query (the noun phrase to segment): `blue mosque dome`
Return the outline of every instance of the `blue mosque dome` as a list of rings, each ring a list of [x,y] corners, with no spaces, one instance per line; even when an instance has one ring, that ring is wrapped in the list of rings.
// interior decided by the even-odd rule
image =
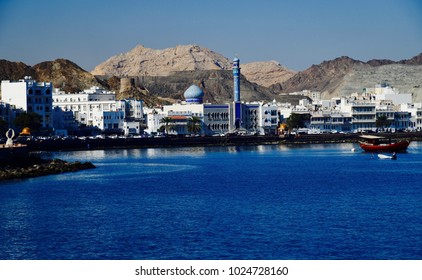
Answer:
[[[184,93],[184,97],[187,103],[202,103],[204,94],[203,90],[198,86],[196,85],[191,85]]]

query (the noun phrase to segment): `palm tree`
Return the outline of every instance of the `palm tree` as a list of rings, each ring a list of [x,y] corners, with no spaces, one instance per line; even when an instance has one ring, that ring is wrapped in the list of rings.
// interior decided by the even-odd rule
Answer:
[[[173,122],[172,118],[168,117],[165,117],[160,120],[160,123],[164,124],[164,128],[166,136],[169,132],[169,130],[171,130],[173,126]]]
[[[192,116],[192,117],[188,119],[187,128],[188,131],[192,134],[197,134],[202,130],[202,126],[201,124],[202,122],[200,118],[195,116]]]

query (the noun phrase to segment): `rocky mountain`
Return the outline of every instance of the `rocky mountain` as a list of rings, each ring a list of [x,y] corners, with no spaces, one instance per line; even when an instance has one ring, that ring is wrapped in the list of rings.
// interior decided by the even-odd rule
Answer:
[[[207,70],[223,70],[230,69],[232,63],[227,58],[206,48],[195,45],[186,45],[160,50],[152,49],[139,45],[128,52],[117,55],[110,58],[96,67],[91,73],[95,75],[133,76],[167,76],[173,73],[180,71]]]
[[[13,62],[5,60],[0,60],[0,80],[18,80],[23,78],[26,76],[35,76],[36,74],[33,68],[21,62]]]
[[[233,101],[233,83],[231,71],[231,60],[208,49],[194,45],[189,45],[161,50],[156,50],[138,46],[129,52],[112,57],[98,66],[90,73],[69,60],[59,59],[40,63],[32,67],[20,62],[12,62],[0,59],[0,80],[17,80],[29,75],[39,81],[51,81],[54,85],[68,92],[77,92],[95,85],[116,91],[118,99],[131,97],[141,99],[149,106],[183,100],[183,93],[192,83],[199,84],[205,91],[204,101],[223,103]],[[303,71],[295,73],[276,62],[258,62],[241,64],[241,98],[245,101],[269,101],[274,100],[297,103],[297,98],[278,94],[308,90],[323,92],[323,99],[362,91],[366,87],[371,87],[386,80],[402,92],[413,93],[415,103],[422,100],[422,53],[410,59],[397,61],[378,59],[364,62],[344,56],[315,65]]]
[[[330,61],[325,61],[317,65],[313,65],[309,68],[301,72],[299,72],[287,80],[271,87],[272,89],[287,93],[292,92],[306,90],[319,91],[324,92],[322,91],[334,92],[343,78],[354,66],[364,64],[361,62],[344,56]]]
[[[363,88],[370,88],[379,83],[386,81],[392,86],[402,93],[412,93],[413,97],[413,102],[422,102],[422,65],[411,65],[394,63],[375,67],[366,64],[353,67],[349,73],[343,77],[342,81],[341,81],[333,92],[325,92],[325,96],[328,97],[343,96],[355,92],[361,93]]]
[[[196,45],[186,45],[178,46],[161,50],[152,49],[139,45],[128,52],[117,55],[110,58],[96,67],[91,73],[94,75],[121,76],[168,76],[181,71],[214,70],[230,70],[232,62],[231,60],[206,48]],[[249,81],[267,87],[273,84],[283,82],[296,73],[284,67],[277,62],[273,61],[267,62],[257,62],[241,64],[242,69],[241,72]]]
[[[296,74],[296,72],[288,69],[276,61],[269,61],[265,62],[256,62],[241,64],[241,73],[250,81],[262,86],[267,87],[277,83],[282,83],[284,82]]]
[[[391,85],[399,89],[400,92],[409,93],[413,94],[415,102],[422,101],[422,90],[420,86],[422,83],[422,53],[412,58],[407,60],[396,61],[381,59],[375,59],[364,62],[347,57],[346,56],[323,62],[317,65],[313,65],[309,68],[296,74],[287,80],[270,86],[271,91],[280,93],[283,92],[287,93],[305,90],[319,91],[323,94],[323,98],[328,98],[346,95],[355,92],[361,92],[364,87],[373,87],[383,81],[388,80]]]
[[[185,91],[190,85],[195,84],[199,85],[204,90],[204,101],[214,103],[224,103],[233,101],[233,76],[231,70],[196,70],[194,71],[179,71],[167,76],[140,76],[126,77],[120,80],[121,82],[130,79],[130,86],[126,87],[121,84],[121,89],[127,91],[136,88],[143,91],[145,96],[156,96],[163,100],[170,102],[183,101],[184,97],[183,95]],[[271,92],[269,89],[250,82],[243,76],[241,76],[241,94],[242,100],[249,101],[270,101],[274,99],[280,99],[281,97]]]
[[[134,76],[130,77],[104,76],[95,76],[80,67],[76,64],[66,59],[58,59],[54,61],[42,62],[31,67],[20,62],[12,62],[4,60],[0,60],[0,80],[19,80],[26,76],[30,76],[37,81],[51,81],[54,87],[59,88],[67,92],[78,92],[83,90],[92,86],[98,86],[115,91],[117,95],[116,99],[133,98],[142,99],[148,106],[152,106],[174,102],[178,100],[184,100],[183,95],[184,91],[193,83],[198,84],[204,89],[205,94],[205,100],[212,102],[229,102],[233,100],[233,79],[231,70],[204,70],[178,71],[166,76]],[[266,88],[250,82],[242,75],[241,80],[242,100],[249,101],[254,101],[261,100],[268,101],[281,98]],[[127,84],[127,79],[132,81]],[[296,98],[292,102],[297,102]]]
[[[84,70],[74,63],[65,59],[59,59],[52,61],[42,62],[31,67],[21,62],[12,62],[5,60],[0,60],[0,80],[11,80],[15,81],[22,79],[26,76],[30,76],[37,81],[42,81],[53,82],[53,86],[69,92],[77,92],[92,86],[102,86],[95,77],[95,76]]]
[[[422,53],[419,53],[421,54],[415,56],[410,59],[406,60],[402,60],[397,63],[398,64],[415,65],[422,65]]]
[[[134,88],[144,93],[148,92],[148,96],[156,95],[170,102],[183,99],[183,92],[193,83],[200,84],[205,93],[204,99],[210,102],[229,102],[233,100],[233,78],[231,72],[231,60],[206,48],[195,45],[187,45],[161,50],[151,49],[140,45],[127,52],[114,56],[97,66],[91,73],[104,81],[110,77],[116,77],[129,78],[135,81],[132,92]],[[279,97],[262,85],[266,86],[277,81],[284,81],[294,73],[276,62],[258,63],[242,64],[242,76],[241,81],[242,99],[246,101],[264,100],[269,101]]]
[[[65,59],[57,59],[53,61],[48,61],[37,64],[32,67],[36,74],[34,78],[38,81],[52,81],[55,88],[60,88],[66,92],[77,92],[89,87],[94,86],[101,86],[97,79],[91,74],[83,69],[73,62]]]

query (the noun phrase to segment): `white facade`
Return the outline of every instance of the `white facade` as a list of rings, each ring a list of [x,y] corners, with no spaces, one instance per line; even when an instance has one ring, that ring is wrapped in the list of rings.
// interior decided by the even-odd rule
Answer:
[[[229,132],[233,129],[233,125],[231,125],[232,116],[232,112],[230,104],[198,104],[181,103],[177,104],[163,106],[163,116],[172,117],[177,125],[174,125],[173,134],[189,134],[186,128],[188,118],[193,117],[198,117],[201,121],[201,134],[209,135],[218,134],[224,134]]]
[[[337,111],[316,111],[311,113],[310,124],[310,129],[322,132],[326,131],[327,132],[336,131],[351,132],[351,125],[352,119],[351,114]]]
[[[422,108],[418,108],[416,113],[415,124],[415,128],[419,131],[421,131],[422,129]]]
[[[160,120],[165,117],[169,117],[173,120],[171,124],[172,128],[169,134],[191,134],[187,129],[187,124],[190,117],[198,117],[201,121],[201,134],[206,135],[222,135],[233,132],[253,134],[276,133],[280,117],[277,104],[276,102],[265,104],[261,103],[236,103],[240,104],[241,116],[241,120],[240,127],[236,130],[233,115],[233,110],[235,103],[219,104],[198,104],[182,103],[165,106],[159,109],[150,109],[146,110],[147,120],[147,127],[146,131],[149,133],[156,133],[163,125]]]
[[[260,115],[258,127],[260,128],[259,134],[271,133],[275,133],[277,129],[280,119],[280,117],[277,104],[274,99],[273,103],[261,104],[260,109]]]
[[[412,103],[412,94],[406,93],[401,93],[396,89],[392,87],[387,83],[382,83],[374,86],[376,87],[374,88],[365,88],[365,94],[371,98],[372,97],[373,98],[377,101],[390,100],[395,105]]]
[[[44,82],[38,83],[30,77],[26,77],[16,82],[12,82],[7,79],[1,82],[2,101],[14,105],[17,109],[21,109],[27,112],[34,112],[41,116],[41,127],[49,129],[53,128],[52,105],[52,97],[53,87],[51,82]]]
[[[125,111],[121,109],[125,109],[122,101],[116,102],[114,92],[104,90],[97,87],[91,87],[91,88],[78,93],[64,93],[66,92],[56,90],[53,94],[53,104],[61,109],[65,112],[72,112],[77,122],[92,127],[97,127],[102,130],[107,130],[116,132],[123,131],[124,127]]]
[[[129,99],[124,99],[126,100],[122,100],[116,101],[116,107],[117,109],[125,112],[125,118],[128,119],[143,120],[144,118],[143,105],[143,101],[139,100]]]
[[[376,107],[375,103],[364,100],[356,100],[343,98],[341,101],[341,112],[350,114],[351,118],[352,128],[351,126],[352,131],[356,132],[367,131],[376,131]]]
[[[124,112],[122,111],[96,111],[92,112],[93,119],[92,120],[92,126],[97,127],[102,130],[113,131],[118,132],[118,131],[123,129],[124,121]]]
[[[209,134],[224,134],[230,132],[233,128],[233,122],[234,124],[233,117],[232,109],[230,104],[204,104],[204,125],[206,129],[205,131]]]
[[[163,108],[147,108],[144,110],[146,117],[146,124],[147,128],[145,130],[148,134],[152,134],[157,132],[160,128],[162,126],[161,119],[162,119],[167,116],[163,111]]]

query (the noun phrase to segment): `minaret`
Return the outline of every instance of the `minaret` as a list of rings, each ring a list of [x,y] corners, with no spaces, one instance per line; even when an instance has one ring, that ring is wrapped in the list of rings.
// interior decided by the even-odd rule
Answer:
[[[233,69],[232,67],[234,82],[234,122],[235,120],[234,125],[235,129],[239,129],[242,125],[242,105],[240,101],[240,68],[239,66],[240,62],[239,58],[235,57],[233,60]]]
[[[232,68],[234,80],[234,101],[236,102],[240,102],[240,66],[239,68],[240,61],[236,56],[233,60],[233,68]]]

